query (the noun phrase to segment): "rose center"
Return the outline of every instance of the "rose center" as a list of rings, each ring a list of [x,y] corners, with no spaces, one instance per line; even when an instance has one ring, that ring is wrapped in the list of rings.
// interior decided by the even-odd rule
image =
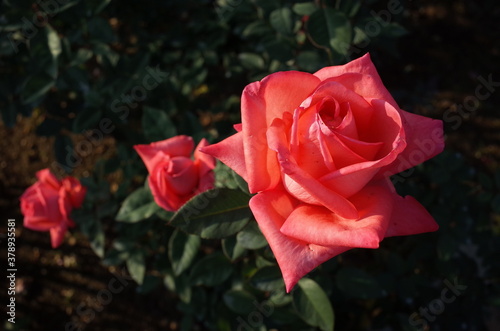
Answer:
[[[318,112],[321,119],[324,123],[327,126],[331,129],[337,129],[342,123],[349,109],[349,105],[346,103],[339,104],[336,99],[330,98],[324,98],[318,106],[319,112]]]
[[[181,156],[173,157],[168,164],[164,168],[165,175],[165,179],[168,183],[171,189],[175,191],[176,194],[181,195],[190,194],[196,187],[198,182],[197,169],[192,160],[189,158]]]

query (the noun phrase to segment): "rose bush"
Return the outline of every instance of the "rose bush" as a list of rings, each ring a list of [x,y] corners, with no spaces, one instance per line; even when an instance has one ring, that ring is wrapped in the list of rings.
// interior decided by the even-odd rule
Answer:
[[[275,73],[247,86],[242,93],[241,115],[242,123],[234,127],[239,132],[215,145],[204,147],[202,151],[218,158],[246,180],[251,193],[257,193],[250,201],[250,207],[280,266],[288,292],[299,279],[323,262],[347,250],[354,248],[377,248],[384,237],[422,233],[436,230],[438,225],[423,207],[412,197],[399,197],[388,177],[422,162],[443,151],[442,122],[402,111],[383,84],[368,54],[343,66],[326,67],[313,74],[293,71]]]
[[[213,170],[215,166],[215,159],[209,155],[199,152],[199,149],[208,145],[206,140],[202,139],[193,153],[194,143],[192,137],[181,135],[175,137],[145,145],[134,145],[135,149],[142,159],[146,166],[150,175],[148,179],[149,185],[156,203],[163,208],[169,211],[176,211],[187,201],[195,195],[209,189],[213,188],[214,180]],[[191,158],[192,153],[194,156],[194,161]]]
[[[37,172],[38,181],[27,189],[20,198],[21,204],[21,211],[24,216],[24,227],[38,231],[50,231],[51,237],[51,244],[53,248],[58,247],[62,242],[69,227],[74,227],[75,223],[70,218],[70,214],[73,208],[80,208],[85,197],[86,189],[75,177],[66,177],[60,181],[51,173],[49,169],[44,169]]]

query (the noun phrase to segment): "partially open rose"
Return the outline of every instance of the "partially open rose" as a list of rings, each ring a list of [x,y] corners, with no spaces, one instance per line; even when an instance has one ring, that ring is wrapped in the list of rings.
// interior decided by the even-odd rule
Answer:
[[[229,166],[246,180],[252,193],[259,193],[250,199],[250,207],[280,266],[288,291],[307,273],[323,262],[351,248],[377,248],[380,241],[389,236],[416,234],[435,230],[439,227],[424,208],[414,199],[397,195],[388,177],[420,163],[441,152],[444,147],[442,135],[442,122],[406,112],[400,109],[383,84],[369,56],[365,56],[342,66],[325,67],[314,74],[292,71],[275,73],[247,86],[242,95],[242,124],[235,127],[239,132],[217,144],[203,148],[202,151],[218,158]]]
[[[208,145],[206,140],[202,139],[194,152],[194,160],[190,158],[193,153],[194,143],[191,137],[182,135],[146,145],[135,145],[134,147],[144,162],[150,175],[148,180],[152,193],[157,204],[168,211],[176,211],[193,196],[209,189],[213,188],[214,178],[213,170],[215,166],[215,159],[208,155],[199,152],[200,148]]]
[[[70,214],[73,208],[80,208],[86,195],[86,189],[75,177],[67,177],[60,181],[51,173],[49,169],[45,169],[37,172],[38,181],[27,189],[20,198],[21,204],[21,211],[24,216],[24,227],[38,231],[50,231],[51,237],[51,244],[53,248],[57,247],[63,242],[65,233],[69,227],[74,227],[75,223],[70,218]]]

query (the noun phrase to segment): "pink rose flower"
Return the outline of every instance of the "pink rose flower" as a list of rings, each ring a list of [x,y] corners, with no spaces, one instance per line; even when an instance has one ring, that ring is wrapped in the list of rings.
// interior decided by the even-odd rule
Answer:
[[[199,149],[208,145],[206,140],[202,139],[194,152],[194,160],[190,158],[193,152],[194,144],[192,137],[181,135],[158,142],[155,142],[148,145],[134,145],[135,149],[142,159],[146,166],[150,175],[148,181],[156,203],[163,208],[169,211],[176,211],[191,198],[197,194],[213,188],[214,180],[214,175],[213,170],[215,166],[215,159],[209,155],[199,152]]]
[[[49,169],[44,169],[37,172],[38,181],[27,189],[20,198],[21,204],[21,211],[24,216],[24,227],[38,231],[50,231],[51,237],[51,244],[53,248],[60,246],[69,227],[74,227],[75,223],[70,218],[70,214],[73,208],[80,208],[86,195],[86,189],[75,177],[67,177],[60,181],[51,173]]]
[[[388,177],[416,165],[440,153],[444,148],[442,122],[401,110],[383,84],[368,54],[345,65],[326,67],[313,74],[293,71],[275,73],[249,85],[243,90],[241,111],[242,123],[235,127],[239,132],[217,144],[206,147],[201,150],[218,158],[247,180],[251,192],[257,194],[250,199],[250,207],[280,266],[288,292],[306,274],[325,261],[351,248],[377,248],[380,241],[389,236],[409,235],[437,230],[438,225],[423,207],[412,197],[401,197],[395,191]]]

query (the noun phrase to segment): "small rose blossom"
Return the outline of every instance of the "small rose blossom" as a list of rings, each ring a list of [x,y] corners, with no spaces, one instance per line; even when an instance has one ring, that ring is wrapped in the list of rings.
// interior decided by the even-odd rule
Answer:
[[[243,90],[241,110],[242,123],[235,126],[237,133],[219,143],[203,148],[203,152],[218,158],[246,180],[251,193],[258,193],[250,199],[250,207],[280,266],[288,292],[306,274],[325,261],[351,248],[377,248],[384,237],[415,234],[437,230],[438,226],[429,213],[412,197],[399,197],[388,177],[416,165],[440,153],[444,148],[442,122],[401,110],[383,84],[368,54],[345,65],[324,68],[313,74],[291,71],[275,73],[249,85]]]
[[[61,180],[57,179],[48,169],[44,169],[37,172],[38,181],[28,188],[26,190],[20,198],[21,206],[21,211],[24,216],[24,227],[38,231],[50,231],[51,237],[51,244],[53,248],[60,246],[69,227],[74,227],[75,223],[71,220],[70,215],[72,209],[81,207],[86,193],[86,188],[75,178],[69,176]]]
[[[214,187],[214,177],[215,159],[208,155],[200,152],[199,149],[208,145],[206,140],[202,139],[193,153],[194,144],[193,140],[190,136],[181,135],[161,141],[152,143],[148,145],[135,145],[134,148],[140,156],[148,169],[149,175],[148,182],[156,203],[163,208],[169,211],[176,211],[191,198],[195,195],[210,189]],[[190,158],[194,153],[194,159]]]

